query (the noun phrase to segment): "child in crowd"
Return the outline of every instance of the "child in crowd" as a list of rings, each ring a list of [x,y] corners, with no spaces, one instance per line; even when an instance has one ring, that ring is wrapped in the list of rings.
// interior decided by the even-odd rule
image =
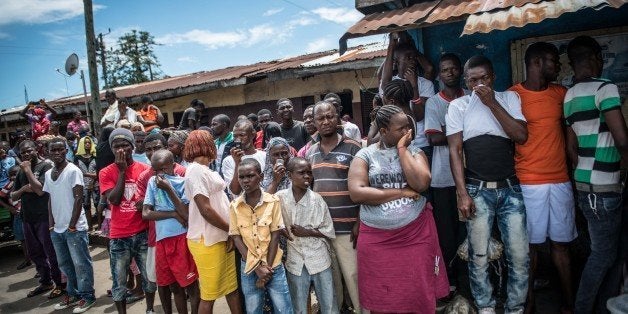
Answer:
[[[156,175],[149,180],[144,200],[143,218],[149,220],[156,220],[155,226],[156,234],[156,267],[157,283],[159,287],[169,286],[169,290],[173,293],[176,308],[179,313],[187,313],[187,307],[186,294],[182,288],[186,289],[191,301],[192,313],[197,313],[200,300],[200,295],[198,283],[198,274],[194,260],[188,249],[186,236],[187,232],[188,200],[184,194],[184,178],[174,174],[174,156],[170,151],[161,149],[153,153],[151,160],[151,164]],[[169,300],[163,300],[170,294],[160,293],[161,304],[170,304]],[[172,313],[172,308],[163,307],[166,313]]]
[[[335,232],[327,204],[319,194],[309,189],[313,179],[311,165],[307,160],[299,157],[293,157],[287,164],[288,175],[292,184],[290,189],[281,190],[275,194],[281,200],[282,216],[291,236],[287,244],[287,259],[285,265],[287,272],[287,279],[293,305],[296,313],[307,313],[308,297],[310,293],[310,285],[313,284],[322,314],[333,313],[339,313],[335,296],[332,276],[330,246],[328,239],[335,238]]]
[[[24,236],[22,221],[22,216],[20,208],[21,208],[19,199],[15,201],[11,201],[10,197],[10,192],[12,191],[16,176],[20,169],[19,165],[14,165],[8,169],[8,175],[9,181],[0,189],[0,206],[8,209],[14,217],[13,224],[13,232],[15,240],[20,242],[24,257],[23,262],[17,266],[18,271],[32,265],[32,264],[29,258]]]
[[[235,245],[243,257],[246,256],[246,263],[241,263],[241,285],[244,296],[247,313],[260,313],[263,305],[264,291],[268,291],[275,311],[279,313],[293,313],[291,300],[286,279],[285,269],[281,263],[282,251],[278,248],[280,231],[284,228],[279,199],[273,195],[263,192],[260,187],[262,176],[261,165],[257,160],[250,158],[242,160],[238,168],[238,181],[244,192],[230,204],[230,224],[229,233],[232,237]]]

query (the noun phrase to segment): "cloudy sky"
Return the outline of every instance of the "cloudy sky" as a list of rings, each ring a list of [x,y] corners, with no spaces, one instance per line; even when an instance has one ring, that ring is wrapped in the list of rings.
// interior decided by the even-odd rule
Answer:
[[[347,29],[364,15],[354,9],[354,0],[311,0],[213,1],[190,0],[182,1],[160,0],[108,1],[94,0],[95,34],[111,32],[105,36],[105,42],[108,47],[114,46],[118,37],[133,29],[149,31],[160,45],[154,48],[163,73],[171,76],[194,72],[247,64],[337,48],[338,40]],[[66,56],[76,52],[80,60],[80,68],[86,69],[86,51],[84,29],[83,2],[79,0],[1,0],[0,5],[0,68],[3,72],[0,81],[0,109],[24,104],[24,85],[30,100],[44,98],[50,100],[61,97],[82,93],[81,81],[78,75],[67,78],[67,92],[65,78],[54,70],[63,71]],[[384,42],[382,35],[349,41],[349,46],[371,42]]]

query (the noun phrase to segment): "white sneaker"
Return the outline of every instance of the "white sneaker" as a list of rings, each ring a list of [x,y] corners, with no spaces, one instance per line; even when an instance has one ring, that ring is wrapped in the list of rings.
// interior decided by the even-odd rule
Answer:
[[[490,307],[486,307],[488,308],[483,308],[479,309],[478,313],[481,314],[496,314],[495,309]]]
[[[90,301],[84,300],[86,299],[81,299],[73,310],[72,314],[73,313],[76,314],[83,313],[90,309],[95,303],[96,301],[94,300]]]
[[[524,310],[522,309],[517,309],[519,310],[509,311],[505,311],[505,314],[523,314],[524,312]]]
[[[71,297],[66,294],[61,302],[55,305],[54,308],[56,310],[61,310],[73,307],[79,303],[80,299],[75,297]]]

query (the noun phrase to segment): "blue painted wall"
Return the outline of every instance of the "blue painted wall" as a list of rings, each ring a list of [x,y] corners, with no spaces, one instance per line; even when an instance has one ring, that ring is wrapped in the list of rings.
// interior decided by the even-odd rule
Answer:
[[[436,66],[440,55],[445,52],[453,52],[458,54],[463,61],[474,55],[479,54],[485,55],[493,61],[496,77],[495,90],[504,90],[512,85],[511,61],[510,45],[513,41],[526,38],[573,32],[628,25],[628,4],[619,9],[608,8],[601,10],[586,9],[573,13],[564,14],[558,18],[545,20],[540,23],[527,25],[522,28],[512,28],[502,31],[493,31],[487,34],[476,34],[460,37],[465,22],[459,22],[412,30],[408,31],[418,44],[419,50],[424,52]]]

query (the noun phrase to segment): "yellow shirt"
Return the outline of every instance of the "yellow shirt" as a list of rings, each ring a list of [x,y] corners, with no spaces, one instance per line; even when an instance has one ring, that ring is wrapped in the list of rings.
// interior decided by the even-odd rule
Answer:
[[[246,266],[245,271],[247,274],[254,270],[260,263],[268,265],[267,256],[272,232],[285,228],[281,214],[281,208],[279,199],[273,195],[263,192],[260,201],[253,209],[246,202],[243,194],[230,203],[230,222],[229,235],[240,235],[247,248]],[[277,253],[271,267],[273,268],[277,266],[281,263],[282,251],[279,247]]]

